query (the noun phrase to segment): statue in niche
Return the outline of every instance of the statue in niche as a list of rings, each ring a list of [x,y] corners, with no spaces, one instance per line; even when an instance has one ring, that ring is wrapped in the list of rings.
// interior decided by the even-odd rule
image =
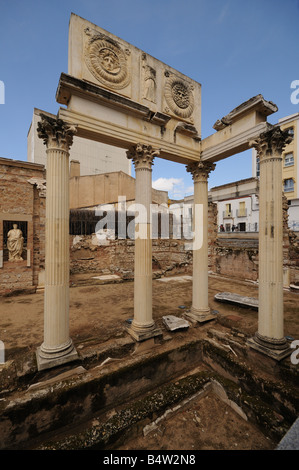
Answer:
[[[9,253],[9,261],[13,262],[16,261],[21,261],[23,260],[22,255],[24,240],[22,231],[19,229],[17,224],[13,224],[13,229],[10,230],[7,235],[7,246]]]
[[[145,67],[144,88],[144,97],[148,100],[155,103],[156,101],[156,72],[152,67],[148,66]]]

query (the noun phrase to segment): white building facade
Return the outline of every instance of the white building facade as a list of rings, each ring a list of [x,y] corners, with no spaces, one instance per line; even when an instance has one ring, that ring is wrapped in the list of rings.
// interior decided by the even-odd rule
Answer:
[[[121,171],[131,176],[131,161],[127,158],[125,150],[110,146],[102,143],[80,138],[74,135],[73,142],[70,154],[71,159],[80,162],[80,172],[81,176],[107,173]],[[40,119],[40,112],[54,118],[54,115],[44,111],[34,108],[33,117],[27,136],[27,159],[29,162],[42,164],[46,166],[46,148],[42,140],[37,135],[37,124]]]
[[[213,188],[209,191],[211,201],[217,204],[218,214],[218,230],[221,232],[258,232],[259,228],[259,203],[257,194],[258,194],[258,178],[249,178],[247,179],[238,181]]]

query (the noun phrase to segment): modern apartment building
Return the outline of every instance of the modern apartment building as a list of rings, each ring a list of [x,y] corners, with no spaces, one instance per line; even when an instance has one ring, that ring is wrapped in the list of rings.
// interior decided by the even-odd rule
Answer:
[[[217,203],[218,215],[218,229],[222,232],[258,232],[259,226],[259,209],[257,193],[258,195],[258,178],[250,178],[238,181],[212,188],[209,192],[209,198],[212,202]]]
[[[289,214],[289,227],[295,231],[299,231],[299,113],[290,115],[280,119],[278,123],[282,130],[288,130],[293,136],[293,141],[285,147],[282,156],[282,173],[283,177],[282,186],[284,193],[288,200],[289,208],[288,212]],[[253,151],[252,157],[253,176],[259,177],[259,160],[254,149]]]

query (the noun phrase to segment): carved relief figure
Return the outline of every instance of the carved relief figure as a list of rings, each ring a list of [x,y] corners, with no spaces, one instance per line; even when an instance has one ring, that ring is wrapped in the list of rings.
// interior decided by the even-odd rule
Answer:
[[[149,66],[145,66],[144,87],[144,98],[150,101],[155,103],[156,101],[156,72],[153,68]]]
[[[120,65],[119,60],[116,54],[111,50],[104,48],[99,52],[100,61],[102,66],[108,73],[115,74],[115,75],[119,73],[120,71]]]
[[[13,229],[8,232],[7,237],[7,246],[9,253],[9,261],[19,261],[23,260],[22,256],[23,246],[24,240],[22,231],[19,229],[17,224],[13,224]]]

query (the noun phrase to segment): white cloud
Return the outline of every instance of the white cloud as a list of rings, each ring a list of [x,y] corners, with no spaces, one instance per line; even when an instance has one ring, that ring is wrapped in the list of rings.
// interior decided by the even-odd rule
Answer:
[[[154,189],[171,192],[173,191],[175,186],[179,186],[183,185],[183,179],[171,178],[163,178],[161,177],[154,181],[152,185]]]
[[[186,195],[192,195],[194,192],[194,185],[190,185],[192,186],[188,186],[185,190]]]
[[[184,180],[181,178],[161,178],[156,179],[152,184],[153,188],[159,190],[168,192],[170,197],[174,199],[180,199],[184,198],[184,196],[188,195],[193,194],[193,186],[189,186],[185,189]]]

